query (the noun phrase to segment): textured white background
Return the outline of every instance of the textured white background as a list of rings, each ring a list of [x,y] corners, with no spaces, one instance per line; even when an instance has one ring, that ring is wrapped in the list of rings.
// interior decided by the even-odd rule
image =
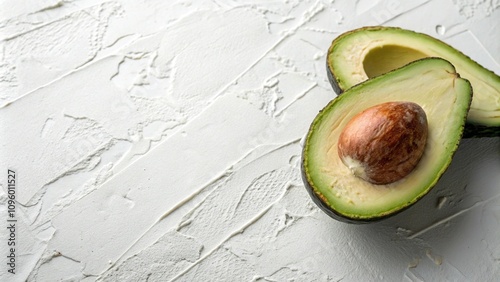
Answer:
[[[7,225],[6,169],[17,170],[17,263],[15,276],[7,273],[7,229],[0,231],[0,281],[16,281],[262,281],[495,281],[500,273],[500,138],[463,140],[450,167],[433,191],[409,210],[380,223],[358,226],[333,221],[313,205],[301,182],[299,169],[301,140],[314,116],[335,95],[326,79],[325,56],[331,41],[342,32],[366,25],[398,26],[430,34],[458,48],[491,70],[500,73],[500,2],[495,0],[373,1],[282,0],[116,1],[78,0],[0,1],[0,226]]]

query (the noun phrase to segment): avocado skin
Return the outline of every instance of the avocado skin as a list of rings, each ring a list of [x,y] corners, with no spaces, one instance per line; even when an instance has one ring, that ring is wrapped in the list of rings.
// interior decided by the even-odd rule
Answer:
[[[335,93],[338,95],[342,94],[346,89],[341,88],[340,83],[340,79],[334,75],[332,68],[329,63],[329,55],[332,51],[338,41],[352,33],[354,33],[365,30],[374,31],[386,29],[401,29],[403,28],[395,27],[371,26],[367,26],[348,31],[340,35],[334,39],[329,48],[326,58],[326,62],[327,76],[331,86]],[[467,123],[466,122],[462,138],[471,138],[494,137],[500,137],[500,126],[489,126]],[[480,64],[473,60],[468,56],[446,43],[438,39],[423,33],[421,34],[412,30],[413,33],[425,36],[441,42],[442,44],[446,45],[455,50],[455,52],[460,54],[464,56],[475,64],[486,70],[494,75],[496,75],[494,72],[481,66]]]
[[[463,137],[464,138],[473,138],[500,137],[500,127],[493,127],[481,125],[474,124],[470,123],[466,123],[464,130]]]
[[[329,82],[334,91],[337,95],[339,95],[344,92],[343,91],[334,75],[333,74],[328,63],[328,58],[326,61],[326,65],[327,75]]]

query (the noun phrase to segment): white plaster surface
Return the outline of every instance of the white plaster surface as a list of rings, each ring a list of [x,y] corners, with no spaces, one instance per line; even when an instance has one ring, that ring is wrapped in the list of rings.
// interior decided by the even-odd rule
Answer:
[[[360,226],[341,223],[329,218],[312,203],[300,179],[301,140],[317,112],[336,95],[326,79],[325,54],[332,40],[341,33],[365,25],[399,26],[430,34],[456,47],[500,75],[500,2],[489,0],[421,0],[417,1],[321,0],[199,0],[104,1],[90,0],[0,0],[0,223],[0,281],[499,281],[500,270],[500,138],[469,139],[463,140],[448,171],[429,195],[408,210],[382,222]],[[8,168],[16,170],[16,257],[15,274],[8,273],[8,197],[7,172]]]

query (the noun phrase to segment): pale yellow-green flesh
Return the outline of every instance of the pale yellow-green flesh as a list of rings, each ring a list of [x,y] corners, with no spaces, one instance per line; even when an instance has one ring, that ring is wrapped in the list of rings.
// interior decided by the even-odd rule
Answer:
[[[417,59],[428,57],[441,57],[452,63],[461,77],[468,79],[472,84],[474,91],[474,96],[468,117],[468,122],[490,126],[500,126],[500,78],[492,73],[481,67],[451,47],[431,37],[405,30],[397,29],[381,29],[376,31],[362,31],[350,34],[339,40],[334,52],[329,57],[329,62],[335,70],[335,76],[341,79],[339,83],[342,89],[346,89],[371,77],[387,72]]]
[[[445,61],[436,59],[425,59],[402,69],[389,73],[390,79],[378,77],[368,84],[364,83],[362,87],[354,87],[338,97],[321,112],[314,122],[306,141],[306,169],[315,191],[324,197],[330,207],[351,218],[370,218],[391,213],[405,207],[426,193],[435,183],[447,167],[458,144],[471,98],[470,84],[457,76],[452,66]],[[337,144],[340,133],[351,118],[366,108],[389,101],[410,101],[419,104],[426,113],[428,121],[428,139],[423,156],[415,169],[407,176],[401,180],[387,185],[375,185],[356,177],[342,162],[338,156]]]

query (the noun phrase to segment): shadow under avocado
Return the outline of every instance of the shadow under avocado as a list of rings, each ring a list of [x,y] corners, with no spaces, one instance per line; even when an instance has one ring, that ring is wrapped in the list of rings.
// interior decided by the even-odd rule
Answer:
[[[374,268],[385,269],[392,266],[401,265],[401,259],[408,263],[408,253],[412,253],[418,258],[425,256],[431,245],[440,246],[441,241],[457,236],[457,232],[468,230],[470,221],[464,220],[463,213],[480,200],[484,200],[500,195],[500,138],[482,138],[480,139],[463,139],[460,144],[449,167],[433,189],[419,201],[407,209],[391,217],[378,222],[361,225],[357,225],[342,223],[331,224],[330,228],[343,228],[345,232],[349,234],[351,241],[355,243],[358,254]],[[453,247],[453,243],[447,247]]]
[[[478,139],[463,139],[458,148],[449,167],[438,182],[426,196],[406,210],[384,221],[379,222],[374,225],[395,226],[403,226],[407,229],[412,230],[419,230],[423,226],[427,226],[446,217],[456,212],[465,205],[470,205],[478,198],[490,197],[500,192],[500,183],[494,181],[494,175],[500,175],[500,171],[496,170],[500,165],[500,138],[482,138]],[[491,181],[487,181],[486,186],[478,187],[473,181],[478,177],[471,177],[474,175],[480,175],[485,179],[491,179]],[[495,167],[484,167],[489,163],[496,163]]]

